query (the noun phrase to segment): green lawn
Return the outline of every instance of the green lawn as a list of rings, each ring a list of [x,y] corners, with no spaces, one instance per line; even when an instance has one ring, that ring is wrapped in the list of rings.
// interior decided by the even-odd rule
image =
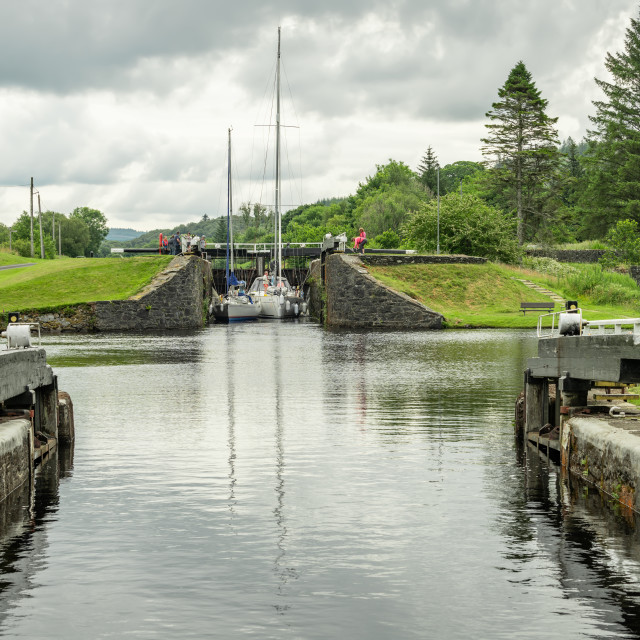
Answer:
[[[0,271],[0,308],[1,312],[39,309],[46,310],[94,301],[125,299],[141,290],[161,270],[170,262],[172,256],[150,256],[122,259],[106,258],[80,259],[62,258],[54,260],[26,259],[0,252],[0,265],[34,262],[36,265]]]
[[[520,310],[520,302],[548,302],[550,298],[527,287],[514,278],[522,278],[542,283],[547,289],[554,290],[550,285],[548,277],[529,271],[491,263],[480,265],[431,265],[427,264],[401,265],[387,267],[369,266],[368,271],[377,279],[395,289],[403,292],[445,316],[447,327],[504,327],[519,328],[536,327],[539,313],[529,312],[524,316]],[[596,305],[586,300],[578,300],[587,319],[601,319],[635,317],[634,308]],[[568,297],[565,293],[559,291],[560,296]]]

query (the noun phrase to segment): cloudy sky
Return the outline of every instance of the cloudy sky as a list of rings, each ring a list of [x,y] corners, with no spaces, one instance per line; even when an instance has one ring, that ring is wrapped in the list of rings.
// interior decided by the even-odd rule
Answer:
[[[560,137],[583,138],[598,93],[593,77],[605,78],[604,54],[621,50],[630,16],[638,16],[638,0],[388,0],[383,3],[372,0],[285,0],[278,2],[195,0],[0,0],[0,222],[10,225],[29,204],[29,180],[32,175],[44,208],[66,213],[81,205],[103,210],[111,226],[147,230],[223,214],[226,204],[227,129],[232,125],[234,200],[272,203],[272,127],[264,126],[273,121],[273,84],[278,25],[282,26],[283,96],[283,203],[288,206],[353,193],[360,182],[391,157],[415,168],[427,147],[431,144],[442,165],[459,160],[479,160],[486,113],[514,64],[523,59],[558,122]]]

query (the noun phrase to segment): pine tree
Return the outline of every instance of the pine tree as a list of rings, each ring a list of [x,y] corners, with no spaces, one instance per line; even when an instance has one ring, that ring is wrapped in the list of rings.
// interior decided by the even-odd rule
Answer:
[[[227,221],[226,216],[221,216],[218,220],[216,224],[212,240],[215,243],[227,243]]]
[[[525,239],[525,228],[536,229],[545,213],[548,199],[545,190],[558,165],[559,155],[557,147],[559,140],[554,126],[558,119],[546,115],[548,101],[542,97],[524,64],[521,60],[511,71],[504,85],[498,90],[499,101],[492,104],[492,110],[485,115],[492,121],[484,126],[488,129],[488,136],[482,139],[482,151],[497,183],[501,186],[506,201],[516,211],[518,240],[521,245]]]
[[[420,181],[434,193],[436,193],[437,187],[437,172],[439,168],[438,160],[430,145],[418,166],[417,174],[418,173]]]
[[[589,132],[590,149],[587,158],[587,175],[589,183],[583,202],[588,218],[587,223],[592,235],[602,235],[616,221],[629,218],[640,222],[640,21],[632,18],[626,34],[624,51],[616,54],[606,53],[605,65],[611,76],[611,82],[596,79],[596,83],[604,93],[605,99],[593,102],[597,114],[589,117],[595,126],[595,130]]]

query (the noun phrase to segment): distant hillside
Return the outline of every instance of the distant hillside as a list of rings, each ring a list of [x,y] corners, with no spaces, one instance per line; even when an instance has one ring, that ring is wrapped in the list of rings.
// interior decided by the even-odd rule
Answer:
[[[134,239],[142,235],[144,232],[139,231],[129,228],[110,228],[105,240],[109,241],[126,241]]]

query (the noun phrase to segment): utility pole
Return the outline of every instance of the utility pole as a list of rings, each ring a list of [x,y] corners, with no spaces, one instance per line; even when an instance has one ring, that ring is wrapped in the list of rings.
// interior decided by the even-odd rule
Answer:
[[[44,259],[45,257],[44,243],[43,238],[42,221],[41,204],[39,191],[38,194],[38,204],[39,222],[40,244],[40,249],[41,259]]]
[[[440,221],[440,203],[439,180],[439,167],[437,170],[437,254],[440,255],[440,241],[439,239],[440,235],[439,231]]]
[[[9,249],[11,252],[12,248],[12,227],[10,227],[9,230]]]
[[[59,222],[58,227],[58,238],[59,256],[63,255],[61,253],[61,226]]]
[[[54,246],[54,252],[55,254],[55,249],[56,241],[55,243],[56,238],[55,229],[55,212],[52,212],[52,235]]]
[[[31,257],[34,257],[34,250],[33,227],[33,177],[31,177],[30,188],[30,253]]]

